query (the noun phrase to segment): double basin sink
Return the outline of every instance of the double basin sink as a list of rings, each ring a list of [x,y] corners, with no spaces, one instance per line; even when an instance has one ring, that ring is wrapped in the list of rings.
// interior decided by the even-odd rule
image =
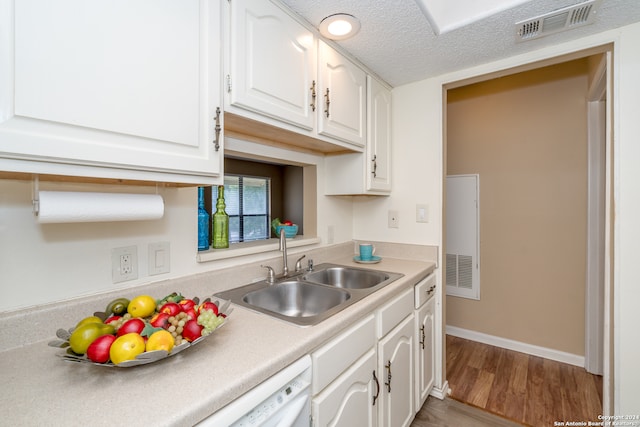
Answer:
[[[262,281],[216,294],[219,297],[245,307],[300,326],[313,326],[403,276],[402,274],[325,263],[315,266],[313,271],[296,273],[272,283]]]

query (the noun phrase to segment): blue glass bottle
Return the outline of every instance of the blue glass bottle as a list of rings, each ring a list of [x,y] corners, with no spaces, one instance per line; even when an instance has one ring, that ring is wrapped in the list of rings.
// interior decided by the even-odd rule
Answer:
[[[198,251],[208,250],[210,245],[209,230],[209,222],[210,216],[205,207],[204,187],[198,187]]]

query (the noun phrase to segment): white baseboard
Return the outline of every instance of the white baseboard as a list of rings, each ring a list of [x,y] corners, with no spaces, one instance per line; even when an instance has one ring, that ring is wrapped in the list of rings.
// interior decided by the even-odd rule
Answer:
[[[441,388],[435,387],[433,387],[430,393],[430,395],[442,400],[446,397],[450,395],[451,393],[448,383],[446,380]]]
[[[469,330],[453,326],[446,325],[446,334],[502,348],[536,356],[577,366],[581,367],[585,367],[585,360],[584,356],[577,355],[534,345]]]

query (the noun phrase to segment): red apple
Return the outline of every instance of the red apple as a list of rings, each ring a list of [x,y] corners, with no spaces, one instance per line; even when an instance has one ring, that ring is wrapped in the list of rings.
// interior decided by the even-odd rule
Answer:
[[[151,319],[149,323],[153,326],[156,327],[160,327],[166,329],[170,326],[168,318],[169,319],[170,315],[167,313],[161,312],[160,313],[156,313]]]
[[[190,317],[190,319],[196,320],[197,318],[197,314],[195,308],[192,308],[187,311],[184,312]]]
[[[218,313],[218,307],[215,303],[208,301],[209,302],[205,302],[198,307],[198,313],[200,313],[204,310],[212,310],[217,317]]]
[[[287,226],[291,226],[293,225],[292,221],[288,220],[285,220],[282,224]]]
[[[172,302],[167,302],[169,303],[165,303],[160,309],[159,312],[162,313],[166,313],[170,315],[171,316],[175,316],[182,311],[182,310],[181,306],[176,303]]]
[[[183,338],[188,341],[191,342],[195,340],[200,337],[203,327],[197,323],[197,321],[192,319],[187,322],[184,326],[182,334]]]
[[[109,324],[110,322],[115,321],[121,318],[121,316],[117,315],[113,315],[109,317],[104,321],[105,324]]]
[[[191,299],[187,299],[185,298],[178,302],[178,303],[182,309],[182,311],[187,312],[195,307],[195,302]]]
[[[144,329],[145,323],[142,319],[138,318],[133,318],[123,323],[116,333],[118,337],[128,333],[136,333],[140,334]]]
[[[111,345],[116,338],[116,336],[112,335],[104,335],[99,337],[92,342],[87,349],[86,356],[92,361],[98,363],[106,363],[109,359],[109,354]]]

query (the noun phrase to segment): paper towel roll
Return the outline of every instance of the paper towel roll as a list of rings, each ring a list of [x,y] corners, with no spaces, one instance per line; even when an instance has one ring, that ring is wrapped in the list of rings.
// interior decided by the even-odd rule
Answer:
[[[37,222],[42,223],[98,222],[149,220],[162,218],[164,211],[164,204],[161,196],[154,194],[101,193],[93,192],[73,192],[39,191],[39,209],[37,213]]]

